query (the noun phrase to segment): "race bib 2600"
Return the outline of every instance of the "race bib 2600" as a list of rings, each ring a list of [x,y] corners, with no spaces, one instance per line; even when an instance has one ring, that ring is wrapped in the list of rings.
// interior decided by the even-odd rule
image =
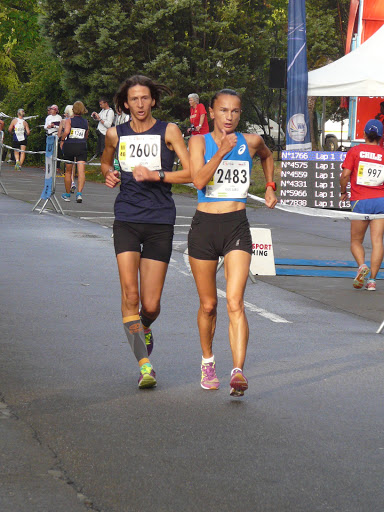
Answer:
[[[127,172],[132,172],[134,167],[138,165],[142,165],[153,171],[154,170],[161,170],[161,135],[134,135],[132,136],[124,136],[120,137],[119,150],[119,158],[121,170]]]

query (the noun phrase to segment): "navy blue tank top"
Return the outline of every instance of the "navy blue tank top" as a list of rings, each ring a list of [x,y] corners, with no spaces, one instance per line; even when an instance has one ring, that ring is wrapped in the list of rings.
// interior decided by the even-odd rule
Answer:
[[[150,168],[145,162],[152,163],[152,170],[172,171],[175,153],[168,148],[165,141],[165,134],[168,123],[157,120],[153,127],[142,133],[137,133],[133,131],[129,122],[116,126],[117,134],[119,139],[117,151],[121,172],[121,183],[120,192],[116,199],[114,208],[116,220],[139,223],[167,224],[174,225],[176,217],[176,210],[171,190],[171,184],[162,182],[137,182],[134,178],[129,166],[129,156],[133,157],[133,165],[139,165],[138,159],[142,158],[142,164]]]
[[[65,141],[66,144],[71,143],[77,143],[77,144],[81,143],[86,145],[86,132],[88,129],[88,121],[82,117],[76,115],[70,119],[71,123],[71,130]]]

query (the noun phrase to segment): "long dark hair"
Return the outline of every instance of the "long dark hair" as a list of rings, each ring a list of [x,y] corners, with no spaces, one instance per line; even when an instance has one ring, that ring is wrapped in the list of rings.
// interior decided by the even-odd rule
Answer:
[[[127,100],[127,96],[129,88],[138,85],[144,86],[149,88],[151,96],[155,101],[154,108],[160,104],[160,97],[162,93],[170,94],[171,96],[172,92],[167,86],[157,83],[148,77],[141,75],[133,75],[125,80],[120,86],[119,89],[115,95],[114,100],[115,105],[120,108],[124,112],[129,114],[129,109],[126,108],[124,104]]]

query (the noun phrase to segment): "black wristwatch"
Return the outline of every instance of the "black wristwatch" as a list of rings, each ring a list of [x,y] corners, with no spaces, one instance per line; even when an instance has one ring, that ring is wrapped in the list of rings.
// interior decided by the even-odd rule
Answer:
[[[165,177],[165,174],[163,170],[159,170],[158,173],[160,180],[160,181],[164,181]]]

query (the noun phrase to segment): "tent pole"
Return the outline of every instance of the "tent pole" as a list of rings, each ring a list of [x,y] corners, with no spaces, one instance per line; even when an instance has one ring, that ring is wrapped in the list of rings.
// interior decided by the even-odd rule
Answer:
[[[327,97],[323,96],[322,107],[322,149],[324,148],[325,144],[325,125],[326,107],[326,98]]]

